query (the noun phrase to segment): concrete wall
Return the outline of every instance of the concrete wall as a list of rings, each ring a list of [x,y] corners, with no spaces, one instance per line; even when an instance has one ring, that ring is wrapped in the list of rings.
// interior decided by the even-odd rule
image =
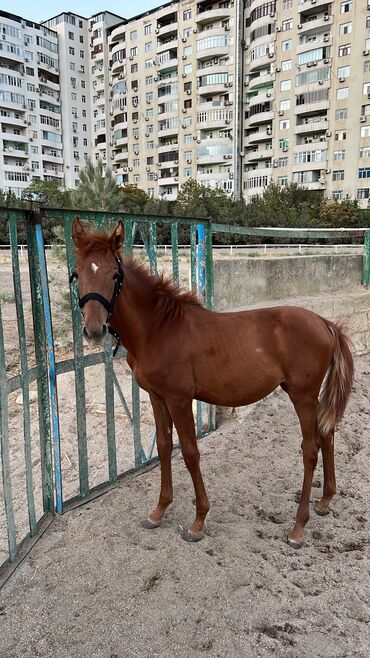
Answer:
[[[365,289],[361,284],[362,256],[334,255],[264,259],[239,259],[215,262],[215,309],[220,310],[280,305],[295,305],[307,308],[331,320],[340,321],[351,340],[355,354],[363,354],[370,353],[370,290]]]
[[[246,306],[260,302],[310,294],[349,290],[361,285],[362,263],[362,255],[328,255],[326,256],[307,256],[275,258],[253,258],[218,260],[214,260],[215,308],[219,310]]]

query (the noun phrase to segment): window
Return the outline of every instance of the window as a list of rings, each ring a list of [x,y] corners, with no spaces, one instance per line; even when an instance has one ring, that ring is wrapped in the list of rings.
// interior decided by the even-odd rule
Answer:
[[[281,63],[281,67],[282,71],[292,70],[292,60],[283,60]]]
[[[152,67],[153,65],[153,60],[151,59],[147,60],[145,60],[145,68],[148,69]]]
[[[363,86],[363,94],[369,94],[370,92],[370,83],[365,83]]]
[[[288,158],[286,157],[282,157],[278,159],[278,166],[280,167],[284,167],[288,166]]]
[[[344,160],[345,158],[345,150],[335,150],[333,154],[333,159],[336,161]]]
[[[341,109],[337,109],[335,113],[335,119],[338,120],[342,120],[347,119],[348,113],[348,112],[347,108],[343,108]]]
[[[345,66],[343,67],[339,67],[338,70],[337,74],[339,79],[342,78],[346,78],[350,76],[350,66]]]
[[[74,33],[72,32],[68,32],[68,37],[70,40],[74,40]]]
[[[370,147],[362,147],[364,148],[360,148],[360,158],[365,158],[370,157]]]
[[[189,74],[192,73],[192,64],[187,64],[189,65],[184,66],[184,72],[185,74]]]
[[[144,48],[145,52],[151,52],[153,50],[153,46],[152,42],[146,42]]]
[[[137,30],[134,30],[130,32],[130,41],[133,41],[137,39]]]
[[[70,62],[70,69],[71,71],[75,71],[76,70],[76,66],[74,62]]]
[[[292,8],[293,6],[293,0],[283,0],[282,7],[283,11],[285,11]]]
[[[293,27],[293,19],[289,19],[282,22],[282,31],[286,31],[292,29]]]
[[[133,47],[131,48],[130,49],[130,55],[131,57],[136,56],[138,51],[137,47]]]
[[[144,26],[144,34],[147,35],[151,34],[152,32],[152,24],[148,24]]]
[[[81,43],[85,42],[84,41],[84,37],[81,35],[80,34],[79,41]]]
[[[344,180],[344,170],[335,170],[334,172],[333,170],[332,179],[333,181]]]
[[[352,11],[353,6],[352,8],[353,3],[352,0],[347,0],[343,2],[341,2],[340,7],[340,13],[343,14]]]
[[[341,201],[343,198],[343,190],[338,190],[333,192],[332,193],[332,199],[335,201]]]
[[[192,135],[190,134],[188,135],[184,135],[184,142],[187,143],[191,143],[192,141]]]
[[[344,130],[337,130],[339,131],[335,131],[335,136],[334,134],[335,141],[342,141],[346,140],[346,131]]]
[[[342,35],[350,34],[352,31],[352,22],[346,22],[348,23],[344,23],[340,24],[339,29],[339,34]]]
[[[291,80],[282,80],[280,84],[280,90],[283,91],[287,91],[291,89]]]
[[[84,95],[81,96],[81,101],[82,103],[86,103],[86,96]]]
[[[187,10],[183,11],[183,20],[190,20],[192,16],[191,8]]]
[[[352,54],[351,53],[351,44],[347,44],[339,46],[338,52],[338,56],[340,57],[348,55]]]
[[[369,199],[369,192],[370,192],[369,188],[361,188],[357,190],[357,199]]]
[[[287,119],[283,119],[285,120],[280,120],[279,124],[280,130],[282,130],[289,129],[290,125],[290,121]]]
[[[74,47],[69,47],[69,54],[71,55],[75,55],[75,51]]]
[[[147,85],[151,85],[153,82],[153,76],[151,75],[152,76],[147,76],[145,79],[145,84]]]
[[[366,60],[364,63],[364,72],[369,72],[370,70],[370,60]]]
[[[288,185],[288,177],[286,176],[278,176],[277,180],[277,184],[282,187]]]
[[[370,16],[367,16],[366,19],[366,28],[370,28]]]
[[[347,99],[349,94],[349,89],[348,87],[345,87],[337,89],[336,96],[337,100]]]
[[[138,64],[136,63],[131,65],[131,73],[137,73],[138,71]]]
[[[290,39],[282,42],[282,52],[284,52],[292,49],[292,39]]]
[[[370,178],[370,167],[367,167],[363,168],[359,168],[358,172],[358,176],[360,179],[369,178]]]
[[[280,110],[289,110],[291,106],[291,102],[290,99],[288,99],[286,100],[280,101]]]
[[[84,51],[82,50],[80,50],[79,53],[80,58],[83,59],[84,59]]]
[[[369,137],[370,135],[370,126],[363,126],[362,128],[361,126],[360,135],[362,137]]]

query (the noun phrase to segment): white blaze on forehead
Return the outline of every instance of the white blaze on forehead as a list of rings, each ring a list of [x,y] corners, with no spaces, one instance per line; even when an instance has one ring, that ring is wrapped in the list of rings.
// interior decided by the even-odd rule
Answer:
[[[96,273],[99,267],[99,265],[97,265],[93,262],[92,261],[91,267],[94,274]]]

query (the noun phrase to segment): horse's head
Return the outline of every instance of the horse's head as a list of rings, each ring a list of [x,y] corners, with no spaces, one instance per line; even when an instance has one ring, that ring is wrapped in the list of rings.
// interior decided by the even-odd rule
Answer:
[[[123,272],[119,253],[124,237],[124,229],[122,221],[119,221],[111,236],[100,233],[86,231],[76,216],[72,225],[72,237],[76,248],[77,262],[76,271],[71,275],[78,278],[80,305],[84,318],[84,335],[87,340],[95,345],[101,343],[108,329],[107,322],[113,311],[113,307],[122,287],[123,281]]]

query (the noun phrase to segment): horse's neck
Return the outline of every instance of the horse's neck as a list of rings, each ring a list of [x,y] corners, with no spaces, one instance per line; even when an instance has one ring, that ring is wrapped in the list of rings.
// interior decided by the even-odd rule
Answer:
[[[145,345],[149,333],[155,319],[156,294],[154,284],[140,276],[139,272],[130,270],[125,273],[125,277],[122,292],[117,300],[112,320],[113,325],[120,335],[123,345],[134,355],[138,355]]]

